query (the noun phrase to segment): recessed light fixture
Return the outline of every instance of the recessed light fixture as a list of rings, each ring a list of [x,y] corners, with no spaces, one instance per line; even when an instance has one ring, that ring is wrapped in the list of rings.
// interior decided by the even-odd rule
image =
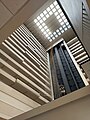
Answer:
[[[70,28],[71,27],[64,14],[62,11],[62,10],[56,0],[53,2],[51,3],[53,4],[51,4],[43,11],[37,16],[38,17],[34,19],[34,23],[36,24],[43,34],[41,35],[44,35],[46,39],[47,38],[50,42],[59,36],[64,32]],[[57,28],[59,29],[57,29],[53,32],[51,32],[49,28],[46,24],[45,22],[51,15],[55,16],[58,21],[60,26]]]

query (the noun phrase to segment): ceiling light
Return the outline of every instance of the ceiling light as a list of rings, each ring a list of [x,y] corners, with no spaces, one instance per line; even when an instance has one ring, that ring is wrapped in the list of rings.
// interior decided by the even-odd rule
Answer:
[[[46,16],[47,12],[45,9],[43,12]]]
[[[34,22],[37,23],[39,21],[36,19],[34,19]]]
[[[42,18],[39,16],[36,18],[39,20]]]
[[[53,2],[53,3],[55,6],[58,5],[57,1]]]
[[[58,4],[56,7],[56,9],[59,9],[60,8]]]
[[[49,6],[46,10],[49,12],[50,11],[50,7]]]
[[[52,3],[50,6],[51,10],[54,6]]]
[[[39,15],[42,17],[45,15],[42,13]]]

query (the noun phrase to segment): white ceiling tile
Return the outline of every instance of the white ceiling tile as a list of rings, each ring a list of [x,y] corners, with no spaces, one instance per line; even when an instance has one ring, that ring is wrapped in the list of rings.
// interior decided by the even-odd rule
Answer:
[[[8,9],[0,2],[0,29],[12,16],[12,15]]]
[[[14,14],[28,1],[26,0],[1,0],[10,11]]]

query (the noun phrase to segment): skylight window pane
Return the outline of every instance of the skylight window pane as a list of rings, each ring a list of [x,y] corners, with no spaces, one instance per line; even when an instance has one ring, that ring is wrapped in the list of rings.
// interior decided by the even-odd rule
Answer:
[[[44,28],[47,29],[49,27],[45,26]]]
[[[56,12],[56,9],[54,8],[51,10],[54,12]]]
[[[43,19],[44,22],[46,19],[46,17],[41,18]]]
[[[53,33],[49,32],[48,35],[49,33],[49,35]]]
[[[47,19],[49,16],[49,14],[47,14],[46,17]]]
[[[48,37],[50,35],[46,34],[45,36]]]
[[[42,23],[42,26],[45,26],[45,23]]]
[[[43,12],[46,16],[47,12],[45,9]]]
[[[55,37],[57,38],[58,36],[56,33]]]
[[[60,31],[58,34],[59,35],[61,35]]]
[[[46,10],[49,12],[50,11],[50,7],[49,6]]]
[[[59,19],[61,17],[59,15],[55,18]]]
[[[64,28],[65,32],[67,29],[68,28]]]
[[[59,31],[57,28],[56,32],[58,33]]]
[[[38,26],[41,24],[39,22],[35,24]]]
[[[63,25],[63,29],[65,26],[66,25]]]
[[[67,18],[65,17],[64,15],[62,18],[63,20]]]
[[[36,19],[33,21],[36,23],[39,21]]]
[[[53,3],[55,6],[58,5],[57,1],[53,2]]]
[[[50,6],[51,9],[55,7],[54,6],[52,3]]]
[[[64,15],[63,12],[59,15],[63,16]]]
[[[44,29],[42,27],[41,31],[44,32]]]
[[[54,13],[51,11],[48,13],[51,15]]]
[[[46,33],[48,32],[44,32],[44,35],[48,34]]]
[[[60,9],[58,9],[58,12],[61,13],[63,11]]]
[[[59,23],[62,25],[65,23],[63,22]]]
[[[62,22],[62,19],[59,19],[59,22]]]
[[[55,38],[56,37],[51,38],[54,40]]]
[[[41,29],[42,27],[40,24],[39,28]]]
[[[40,14],[41,18],[45,15],[43,13]]]
[[[62,30],[62,27],[58,28],[61,30]]]
[[[49,29],[45,30],[48,32],[49,32]]]
[[[53,34],[51,34],[50,37],[53,37]]]
[[[55,35],[56,35],[56,32],[52,33]]]
[[[48,37],[48,40],[50,40],[50,37]]]
[[[65,23],[68,22],[66,18],[64,21]]]
[[[66,25],[69,25],[69,22],[67,22]]]
[[[51,42],[52,42],[52,39],[48,40]]]
[[[58,12],[53,13],[55,14],[56,17],[58,14]]]
[[[42,18],[39,16],[36,18],[39,20]]]
[[[61,33],[65,32],[63,31],[65,30],[61,30]]]
[[[43,23],[43,20],[41,18],[40,23]]]
[[[70,24],[68,27],[69,28],[71,28]]]
[[[59,9],[60,8],[58,4],[56,7],[56,9]]]

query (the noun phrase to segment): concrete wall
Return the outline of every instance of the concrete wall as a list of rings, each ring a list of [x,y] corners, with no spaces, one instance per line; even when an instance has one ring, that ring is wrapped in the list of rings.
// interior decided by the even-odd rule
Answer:
[[[89,120],[90,118],[90,86],[86,86],[88,87],[85,87],[76,91],[65,96],[51,102],[45,105],[35,109],[27,112],[23,114],[11,119],[12,120],[61,120],[59,119],[64,120]]]
[[[84,46],[89,55],[90,55],[90,46],[89,48],[90,42],[90,33],[89,35],[90,31],[90,30],[86,30],[88,29],[82,26],[82,1],[84,5],[86,10],[90,20],[90,11],[86,2],[86,0],[58,0],[61,4],[66,13],[74,28],[77,34]]]
[[[37,0],[37,2],[36,4],[36,0],[0,0],[0,44],[3,41],[16,29],[31,16],[32,16],[33,13],[44,4],[47,0]]]

